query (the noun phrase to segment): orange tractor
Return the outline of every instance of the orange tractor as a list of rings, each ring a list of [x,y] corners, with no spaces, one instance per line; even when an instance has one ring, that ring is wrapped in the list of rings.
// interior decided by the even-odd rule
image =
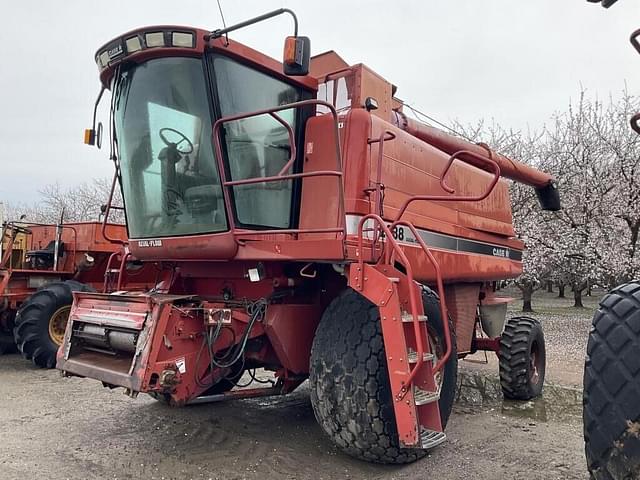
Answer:
[[[2,252],[0,259],[0,353],[13,350],[17,347],[24,357],[40,367],[51,368],[55,366],[56,353],[63,340],[67,320],[72,302],[72,291],[114,290],[120,274],[131,273],[129,288],[144,288],[154,283],[153,278],[145,273],[153,267],[134,264],[125,250],[126,230],[123,225],[107,224],[103,225],[99,222],[70,223],[54,225],[17,222],[6,222],[2,229]]]
[[[111,89],[112,156],[123,195],[131,252],[137,259],[158,264],[158,280],[148,292],[107,294],[76,292],[57,366],[66,374],[96,379],[110,387],[124,387],[132,397],[142,392],[174,406],[236,398],[288,394],[308,379],[314,412],[322,428],[342,450],[361,459],[384,463],[412,462],[445,440],[445,428],[453,403],[458,359],[479,350],[497,352],[505,396],[524,400],[541,393],[545,363],[544,339],[539,322],[522,316],[506,320],[506,301],[494,295],[495,282],[521,275],[523,243],[514,237],[507,178],[535,187],[543,209],[559,209],[559,194],[550,175],[498,154],[485,145],[472,144],[406,117],[393,85],[363,64],[349,65],[332,51],[310,58],[309,38],[297,35],[297,20],[290,10],[281,9],[213,33],[189,27],[155,26],[130,31],[108,42],[95,54],[103,90]],[[230,32],[284,13],[293,16],[294,35],[286,38],[283,64],[227,37]],[[258,367],[274,374],[269,386],[238,388],[240,375],[265,383],[255,372]],[[95,123],[84,137],[91,145],[100,134]]]

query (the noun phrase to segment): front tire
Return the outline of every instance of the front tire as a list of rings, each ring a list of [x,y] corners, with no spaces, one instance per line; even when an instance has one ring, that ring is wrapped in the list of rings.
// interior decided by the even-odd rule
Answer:
[[[53,282],[44,286],[29,297],[20,307],[15,318],[14,339],[19,350],[25,359],[30,360],[37,366],[43,368],[54,368],[56,361],[56,353],[63,340],[67,319],[73,300],[72,291],[89,292],[96,290],[77,281],[69,280],[64,282]]]
[[[320,425],[336,445],[347,454],[363,460],[389,464],[399,464],[412,462],[426,455],[427,450],[400,448],[399,443],[378,308],[354,290],[347,289],[335,299],[326,310],[318,327],[312,346],[310,368],[310,395],[315,415]],[[450,414],[455,393],[457,358],[455,347],[455,337],[452,330],[452,353],[444,368],[439,405],[443,428]],[[443,325],[439,312],[437,296],[429,289],[424,289],[423,299],[426,312],[430,319],[430,327],[436,332],[443,332]],[[435,339],[439,344],[443,338]]]
[[[508,399],[519,400],[529,400],[540,395],[542,391],[544,382],[546,365],[546,354],[543,331],[539,321],[530,317],[512,317],[508,320],[501,338],[499,354],[499,369],[500,381],[504,397]]]
[[[594,480],[609,480],[634,479],[640,477],[640,282],[632,282],[617,287],[603,298],[594,316],[588,342],[584,376],[583,411],[583,421],[587,466]]]

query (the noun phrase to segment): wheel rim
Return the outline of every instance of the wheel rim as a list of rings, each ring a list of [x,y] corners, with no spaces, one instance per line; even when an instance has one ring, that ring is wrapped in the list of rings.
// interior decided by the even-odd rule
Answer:
[[[540,377],[540,370],[541,366],[540,363],[541,357],[539,354],[537,342],[534,342],[531,347],[530,360],[530,382],[535,385],[539,383]]]
[[[50,339],[57,345],[60,346],[63,342],[64,337],[71,306],[65,306],[60,308],[51,316],[48,327]]]

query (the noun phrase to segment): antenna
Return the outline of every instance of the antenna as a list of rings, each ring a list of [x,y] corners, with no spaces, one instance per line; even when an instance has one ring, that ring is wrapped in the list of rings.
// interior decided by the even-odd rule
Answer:
[[[219,8],[219,11],[221,16],[223,27],[226,31],[226,23],[221,5],[221,4],[220,0],[217,0],[217,4]],[[228,31],[225,35],[227,46],[229,42],[228,37]]]

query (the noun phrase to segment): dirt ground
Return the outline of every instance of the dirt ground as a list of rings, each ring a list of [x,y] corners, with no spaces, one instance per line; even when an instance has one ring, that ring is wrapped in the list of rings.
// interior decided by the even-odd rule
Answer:
[[[396,467],[369,464],[352,459],[338,451],[324,435],[315,421],[306,385],[290,396],[267,399],[256,399],[171,409],[142,394],[135,400],[123,395],[121,391],[102,388],[98,382],[74,378],[61,378],[58,372],[36,369],[16,355],[0,356],[0,479],[86,479],[90,478],[129,479],[359,479],[586,479],[581,422],[581,391],[573,386],[580,384],[581,369],[592,310],[573,311],[546,293],[541,299],[538,317],[543,317],[549,356],[548,378],[543,397],[532,402],[516,403],[503,401],[496,378],[496,368],[463,361],[460,365],[458,396],[447,430],[448,441],[432,451],[428,457],[411,465]]]

